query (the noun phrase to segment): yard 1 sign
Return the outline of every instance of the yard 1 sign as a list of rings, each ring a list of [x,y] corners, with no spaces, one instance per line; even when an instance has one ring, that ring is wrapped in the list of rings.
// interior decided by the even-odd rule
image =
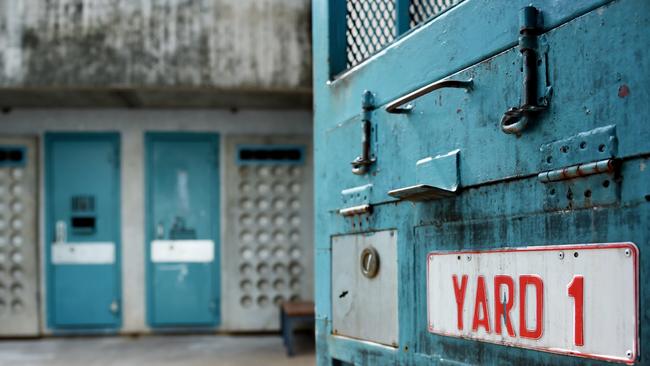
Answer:
[[[638,249],[632,242],[606,244],[567,245],[500,249],[483,251],[433,252],[428,255],[427,307],[429,331],[433,333],[544,351],[604,360],[633,363],[638,353]]]

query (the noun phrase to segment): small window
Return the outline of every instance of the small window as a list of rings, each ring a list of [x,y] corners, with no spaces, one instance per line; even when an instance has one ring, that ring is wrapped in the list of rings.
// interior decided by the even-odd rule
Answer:
[[[304,157],[304,147],[298,146],[289,146],[258,145],[254,146],[239,146],[237,149],[237,160],[239,164],[302,164]]]
[[[96,229],[96,217],[71,217],[71,225],[73,233],[77,234],[86,235],[94,234]]]
[[[26,148],[21,146],[0,146],[0,167],[18,167],[26,165]]]

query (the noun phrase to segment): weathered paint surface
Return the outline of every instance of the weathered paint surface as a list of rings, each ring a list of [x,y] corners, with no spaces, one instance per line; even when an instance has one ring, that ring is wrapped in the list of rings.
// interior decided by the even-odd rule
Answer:
[[[310,89],[311,66],[309,20],[309,1],[305,0],[138,0],[0,0],[0,87],[7,88],[133,87],[138,88],[174,87],[259,90],[264,89],[285,90]]]
[[[635,242],[640,250],[639,343],[642,351],[635,364],[650,364],[643,345],[650,343],[650,309],[642,305],[650,300],[650,261],[644,260],[650,233],[645,223],[650,216],[650,191],[647,184],[650,131],[644,119],[649,112],[648,74],[640,71],[650,69],[647,42],[650,19],[650,3],[641,0],[556,2],[552,1],[532,1],[544,17],[544,41],[548,46],[548,77],[554,91],[549,110],[539,115],[519,137],[504,134],[498,124],[506,109],[519,103],[522,93],[519,51],[516,47],[518,31],[518,10],[531,1],[496,2],[485,0],[467,0],[449,12],[406,35],[371,59],[337,77],[332,77],[327,55],[338,50],[328,37],[338,25],[330,16],[327,2],[314,3],[315,100],[316,286],[318,365],[330,365],[333,359],[356,365],[393,364],[505,364],[576,365],[586,363],[584,359],[431,334],[427,328],[426,303],[426,258],[428,252],[576,243]],[[332,335],[331,277],[332,261],[331,236],[387,229],[398,229],[398,263],[399,349]],[[587,150],[599,155],[596,128],[614,125],[617,149],[610,154],[621,161],[620,174],[603,173],[545,184],[536,177],[540,172],[566,167],[549,162],[542,146],[572,137],[584,136]],[[421,159],[448,153],[459,149],[460,193],[455,197],[420,203],[399,201],[387,194],[389,190],[417,184],[416,162]],[[418,87],[446,77],[456,80],[474,79],[474,90],[468,93],[454,89],[437,91],[417,99],[412,113],[397,115],[385,113],[384,107],[394,99]],[[350,163],[361,151],[361,95],[366,88],[375,94],[376,108],[370,115],[373,131],[370,152],[378,159],[366,176],[352,175]],[[372,204],[372,214],[342,217],[337,210],[347,207],[341,191],[372,184],[366,203]],[[576,137],[570,149],[582,149]],[[591,162],[590,157],[575,163]]]

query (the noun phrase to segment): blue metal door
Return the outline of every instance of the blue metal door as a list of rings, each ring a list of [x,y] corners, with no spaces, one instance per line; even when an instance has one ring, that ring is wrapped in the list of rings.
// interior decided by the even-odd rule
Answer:
[[[650,111],[649,70],[650,2],[641,0],[511,1],[476,0],[454,1],[422,0],[330,0],[313,2],[315,125],[316,308],[318,365],[435,364],[551,364],[555,365],[604,364],[604,360],[650,365],[648,358],[639,354],[639,345],[650,344],[650,307],[641,306],[650,300],[650,261],[644,259],[650,232],[645,224],[650,216],[649,164],[650,128],[644,118]],[[600,319],[623,319],[625,327],[596,331],[596,325],[576,321],[556,322],[532,336],[525,326],[509,334],[497,334],[494,327],[474,328],[459,321],[457,329],[441,330],[435,313],[452,309],[448,317],[457,317],[455,306],[438,305],[438,297],[457,283],[429,276],[430,261],[451,258],[459,264],[501,249],[503,272],[511,269],[516,250],[502,248],[543,247],[562,244],[581,245],[599,243],[628,257],[632,274],[617,286],[631,289],[614,304],[595,289],[583,298],[586,317],[613,305]],[[570,303],[574,287],[563,281],[552,296],[555,284],[548,282],[537,298],[547,298],[547,306],[536,319],[571,313],[572,309],[559,307],[557,297]],[[563,251],[555,249],[555,257],[542,269],[555,275],[561,263],[579,263],[584,256],[577,248],[566,262]],[[475,311],[475,319],[489,315],[494,326],[510,300],[503,299]],[[625,339],[625,347],[601,351],[592,345],[607,337],[614,341]],[[590,267],[592,271],[616,271],[613,259]],[[585,328],[584,340],[574,339],[579,324]],[[473,302],[480,303],[479,290],[469,292]],[[386,263],[397,262],[397,271],[386,271]],[[522,305],[520,324],[526,324],[526,308]]]
[[[119,264],[120,232],[119,135],[114,133],[48,133],[45,137],[46,189],[46,269],[48,326],[57,329],[113,329],[120,326],[120,268]]]
[[[148,318],[152,327],[211,327],[219,324],[220,308],[219,239],[219,213],[218,134],[170,133],[148,133],[146,137],[147,153],[147,263]]]

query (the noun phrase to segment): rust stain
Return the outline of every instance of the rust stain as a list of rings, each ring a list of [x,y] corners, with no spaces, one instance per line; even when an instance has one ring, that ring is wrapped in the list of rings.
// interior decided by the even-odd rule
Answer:
[[[620,86],[618,90],[618,95],[620,98],[624,98],[628,96],[630,92],[629,87],[625,84],[624,84]]]

